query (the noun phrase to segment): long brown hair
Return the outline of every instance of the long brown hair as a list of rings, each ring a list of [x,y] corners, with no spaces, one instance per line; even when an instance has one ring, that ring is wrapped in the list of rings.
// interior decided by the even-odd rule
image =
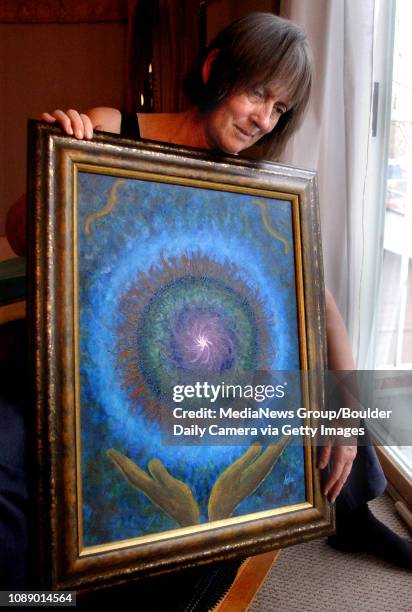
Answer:
[[[255,88],[272,82],[279,83],[286,86],[291,104],[289,109],[280,118],[274,130],[262,138],[259,144],[265,144],[265,155],[275,158],[279,156],[287,141],[301,123],[309,99],[312,81],[312,57],[305,33],[296,25],[289,21],[269,13],[252,13],[237,20],[221,31],[208,46],[193,70],[185,82],[185,92],[191,102],[205,113],[217,107],[226,98],[235,92]],[[207,84],[202,81],[202,67],[209,53],[216,49],[219,51],[213,62]]]

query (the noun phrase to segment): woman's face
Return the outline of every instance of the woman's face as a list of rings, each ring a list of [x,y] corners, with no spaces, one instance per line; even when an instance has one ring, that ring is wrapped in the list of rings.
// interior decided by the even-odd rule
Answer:
[[[206,115],[205,124],[205,135],[210,148],[221,150],[228,153],[237,153],[253,145],[265,135],[273,130],[282,114],[289,109],[287,91],[285,87],[273,84],[266,86],[262,86],[235,93],[228,97],[217,107]]]

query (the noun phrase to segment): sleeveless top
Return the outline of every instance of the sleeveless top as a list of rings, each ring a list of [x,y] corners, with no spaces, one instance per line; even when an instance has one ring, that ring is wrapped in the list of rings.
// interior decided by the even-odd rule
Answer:
[[[139,127],[138,118],[136,112],[121,112],[121,118],[120,135],[126,137],[140,139],[140,131]]]

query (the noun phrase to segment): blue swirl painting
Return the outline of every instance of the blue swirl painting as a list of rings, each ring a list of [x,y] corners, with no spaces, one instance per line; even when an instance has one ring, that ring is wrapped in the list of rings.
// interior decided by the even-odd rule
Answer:
[[[305,502],[305,465],[302,445],[287,445],[264,476],[245,486],[241,477],[257,452],[250,444],[166,444],[162,434],[161,413],[167,406],[167,391],[183,372],[191,376],[217,375],[220,380],[231,380],[236,372],[299,370],[300,366],[292,211],[291,201],[185,184],[118,177],[82,171],[78,175],[77,196],[78,234],[78,323],[83,541],[86,547],[160,533],[227,516],[237,517]],[[220,488],[215,484],[228,467],[233,473]],[[245,489],[241,494],[236,487],[241,480]]]

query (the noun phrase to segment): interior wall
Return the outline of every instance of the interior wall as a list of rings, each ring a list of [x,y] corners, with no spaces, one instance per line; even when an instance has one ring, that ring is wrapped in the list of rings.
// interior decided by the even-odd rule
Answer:
[[[240,3],[239,0],[214,0],[208,3],[207,12],[207,39],[208,43],[222,29],[227,25],[236,19],[241,17],[251,12],[259,11],[266,12],[274,12],[278,3],[276,0],[242,0]]]
[[[26,141],[27,119],[37,117],[43,112],[58,108],[86,110],[96,105],[122,107],[124,100],[124,78],[126,35],[126,23],[118,22],[103,23],[57,24],[0,24],[0,236],[4,236],[6,215],[9,208],[26,189]]]
[[[97,105],[123,107],[125,101],[126,21],[87,23],[0,23],[0,247],[5,244],[5,221],[8,209],[26,189],[26,141],[27,119],[38,117],[44,111],[50,111],[56,108],[86,110]],[[211,39],[215,34],[233,20],[252,11],[263,11],[274,12],[279,2],[274,0],[214,0],[208,3],[207,14],[207,40]]]

